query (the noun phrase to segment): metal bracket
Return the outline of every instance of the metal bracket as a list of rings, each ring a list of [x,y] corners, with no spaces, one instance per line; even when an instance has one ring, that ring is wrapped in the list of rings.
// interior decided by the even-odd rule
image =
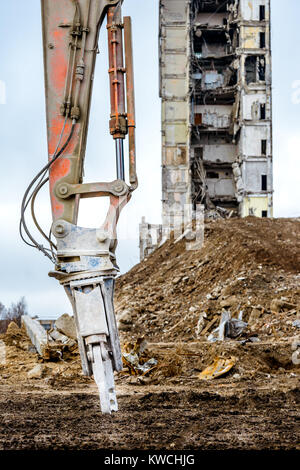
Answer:
[[[66,199],[79,193],[81,198],[86,198],[97,197],[110,196],[112,195],[117,197],[127,195],[130,191],[130,187],[122,180],[118,179],[111,182],[102,182],[79,184],[72,184],[65,182],[58,184],[55,189],[55,192],[58,198]]]

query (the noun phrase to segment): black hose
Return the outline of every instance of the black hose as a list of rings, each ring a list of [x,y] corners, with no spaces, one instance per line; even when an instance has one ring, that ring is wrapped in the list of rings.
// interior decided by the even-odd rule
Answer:
[[[55,259],[47,252],[52,251],[38,244],[31,234],[29,230],[25,221],[25,212],[30,201],[43,185],[44,184],[43,180],[46,173],[54,163],[66,149],[74,133],[75,123],[73,122],[71,130],[69,135],[65,143],[62,147],[58,152],[54,154],[53,158],[46,164],[34,178],[29,185],[26,190],[23,197],[21,207],[21,214],[19,228],[19,232],[22,240],[28,245],[32,247],[36,248],[41,251],[55,264]],[[42,177],[37,186],[33,191],[27,201],[28,195],[31,189],[36,182],[42,175]],[[24,229],[25,233],[32,243],[30,243],[24,238],[22,229]]]
[[[45,233],[40,226],[36,218],[35,211],[35,200],[39,192],[44,185],[49,181],[49,177],[48,177],[43,181],[41,182],[34,192],[31,199],[31,213],[33,221],[38,230],[43,237],[47,240],[49,244],[52,248],[57,249],[57,247]]]

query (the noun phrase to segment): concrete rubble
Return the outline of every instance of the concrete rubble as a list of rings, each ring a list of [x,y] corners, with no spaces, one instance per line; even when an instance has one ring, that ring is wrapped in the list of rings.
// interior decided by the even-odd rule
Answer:
[[[55,327],[48,331],[44,328],[37,319],[34,319],[27,315],[22,316],[22,325],[36,350],[41,357],[46,360],[50,360],[52,358],[58,358],[63,356],[63,352],[67,350],[71,351],[76,348],[77,344],[74,338],[74,331],[76,333],[74,319],[65,313],[55,323]],[[62,334],[63,331],[66,334]]]
[[[45,372],[45,366],[42,364],[37,364],[27,373],[27,377],[30,379],[41,379],[43,376]]]
[[[147,349],[147,343],[144,338],[140,338],[134,343],[124,343],[123,348],[122,359],[125,370],[127,370],[130,375],[141,375],[145,376],[155,369],[158,361],[154,357],[149,357]]]
[[[74,340],[77,340],[77,336],[75,322],[73,317],[67,314],[62,314],[55,322],[55,328],[63,334],[70,338]]]
[[[37,320],[33,319],[30,316],[26,315],[22,317],[22,325],[25,329],[33,345],[36,349],[40,356],[49,359],[51,354],[50,349],[47,332],[40,324]]]
[[[206,222],[204,244],[202,249],[188,252],[184,240],[175,244],[169,240],[126,274],[117,280],[116,298],[115,306],[122,337],[132,336],[134,340],[143,334],[150,341],[168,342],[173,341],[206,341],[208,336],[218,327],[223,310],[228,311],[232,319],[238,320],[242,310],[242,321],[247,323],[240,338],[251,337],[267,338],[272,341],[298,334],[299,330],[297,326],[300,319],[299,266],[298,259],[299,219],[263,219],[249,217],[244,219],[218,219]]]

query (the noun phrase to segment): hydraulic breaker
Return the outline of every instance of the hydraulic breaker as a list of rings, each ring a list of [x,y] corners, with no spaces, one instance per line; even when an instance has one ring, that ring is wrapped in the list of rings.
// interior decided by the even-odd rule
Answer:
[[[122,17],[120,0],[41,0],[42,14],[48,145],[48,162],[29,185],[23,199],[20,225],[23,239],[25,231],[29,245],[36,247],[54,262],[55,268],[48,274],[57,279],[64,288],[73,308],[83,372],[87,376],[93,375],[99,389],[102,413],[109,413],[118,409],[114,384],[114,371],[120,371],[122,367],[121,351],[113,304],[114,283],[119,270],[115,255],[117,240],[116,228],[121,210],[126,205],[137,186],[135,146],[135,126],[131,19]],[[116,160],[116,179],[110,182],[83,183],[83,169],[93,80],[98,44],[99,30],[107,16],[107,22],[111,107],[109,129],[115,142]],[[80,199],[93,197],[109,197],[110,203],[106,218],[101,226],[93,229],[78,226],[77,221]],[[42,230],[36,219],[34,208],[35,199],[39,191],[49,181],[53,221],[49,236]],[[35,241],[25,222],[25,211],[30,202],[33,219],[39,231],[49,243],[49,249]],[[123,141],[129,133],[129,185],[125,180]],[[55,237],[56,243],[51,239],[51,235]]]

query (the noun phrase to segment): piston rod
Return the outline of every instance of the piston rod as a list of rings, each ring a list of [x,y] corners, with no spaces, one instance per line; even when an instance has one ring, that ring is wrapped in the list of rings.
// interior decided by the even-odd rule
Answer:
[[[125,181],[124,159],[124,157],[123,139],[115,139],[116,149],[116,163],[117,179],[121,179],[121,180]]]

